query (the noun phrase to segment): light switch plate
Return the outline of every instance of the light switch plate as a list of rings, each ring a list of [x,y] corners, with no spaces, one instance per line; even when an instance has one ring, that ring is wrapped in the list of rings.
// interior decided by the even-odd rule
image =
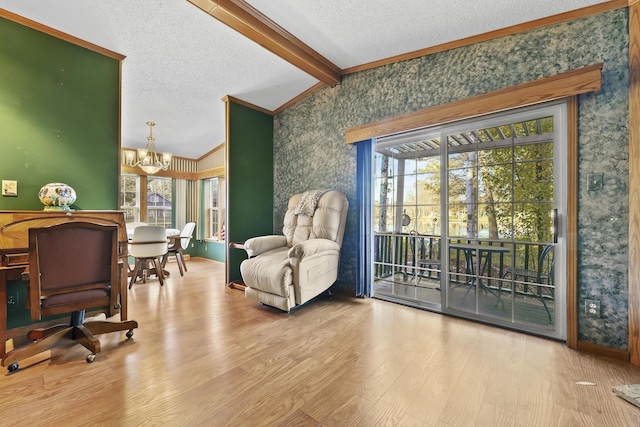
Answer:
[[[587,174],[588,186],[588,191],[597,191],[602,189],[603,185],[603,174]]]
[[[5,196],[16,196],[18,195],[17,188],[17,181],[11,180],[2,180],[2,195]]]

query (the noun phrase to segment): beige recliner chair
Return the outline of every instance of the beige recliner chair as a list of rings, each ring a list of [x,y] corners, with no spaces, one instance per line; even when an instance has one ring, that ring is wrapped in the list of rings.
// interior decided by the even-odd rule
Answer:
[[[288,312],[296,306],[301,305],[325,291],[337,280],[339,260],[348,207],[348,201],[343,193],[336,191],[322,191],[317,190],[295,195],[290,198],[284,220],[283,235],[260,236],[247,240],[244,245],[250,258],[241,263],[240,268],[245,287],[245,296],[265,304]]]

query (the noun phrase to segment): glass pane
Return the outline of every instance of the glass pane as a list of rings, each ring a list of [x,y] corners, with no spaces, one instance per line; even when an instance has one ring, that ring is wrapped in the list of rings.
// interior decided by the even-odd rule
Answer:
[[[158,225],[168,227],[172,226],[172,180],[169,178],[155,177],[149,177],[147,183],[147,218],[146,222],[150,225]]]
[[[518,203],[514,205],[514,236],[515,240],[532,242],[540,242],[547,243],[552,241],[552,219],[551,214],[554,207],[553,203]]]
[[[374,202],[379,204],[386,201],[386,204],[390,205],[395,202],[394,198],[393,183],[394,183],[393,179],[387,178],[376,178],[374,181]]]
[[[422,173],[417,175],[417,203],[422,204],[440,204],[440,172],[435,173]]]
[[[477,221],[476,216],[475,205],[457,204],[459,205],[450,205],[448,211],[449,236],[455,238],[471,238],[475,237],[475,227],[474,223]]]
[[[462,169],[454,169],[448,171],[448,183],[449,203],[476,202],[476,168],[464,168]]]
[[[394,224],[393,217],[393,208],[391,205],[386,207],[374,207],[374,232],[392,232],[394,228],[393,225]]]
[[[410,159],[399,159],[398,166],[399,167],[397,171],[398,174],[410,175],[414,175],[416,172],[416,161],[415,157],[414,159],[408,158]]]
[[[396,164],[393,158],[392,158],[387,155],[376,152],[374,155],[374,177],[389,176],[393,174],[392,171],[396,170]]]
[[[512,199],[512,174],[511,165],[501,165],[503,166],[482,167],[478,168],[478,200],[488,202],[510,202]]]
[[[484,240],[508,240],[512,238],[512,205],[507,203],[495,203],[491,204],[478,204],[478,223],[477,228],[478,232],[477,237]]]
[[[514,192],[514,201],[519,202],[548,201],[553,200],[554,196],[553,167],[553,161],[549,160],[541,161],[519,163],[514,166],[515,171]]]
[[[510,145],[509,147],[499,148],[486,148],[478,152],[478,164],[484,166],[505,165],[510,168],[512,161],[512,148]]]
[[[441,227],[440,214],[440,205],[423,205],[417,207],[416,214],[415,228],[419,234],[424,235],[439,236]]]
[[[552,140],[548,142],[539,144],[531,145],[519,146],[515,148],[514,153],[515,162],[519,162],[529,160],[533,160],[554,159],[554,145]]]
[[[440,156],[438,152],[438,155],[433,157],[423,157],[417,159],[417,173],[435,172],[439,174],[441,169],[440,164]]]
[[[401,202],[405,205],[412,204],[416,204],[416,175],[404,175],[398,177],[398,182],[400,182],[403,187],[403,196],[402,200],[398,200],[397,203]]]

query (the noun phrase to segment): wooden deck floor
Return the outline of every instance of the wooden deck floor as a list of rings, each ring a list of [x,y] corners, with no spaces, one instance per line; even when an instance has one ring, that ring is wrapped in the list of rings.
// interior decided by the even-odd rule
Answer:
[[[359,299],[338,295],[333,299],[321,299],[288,314],[246,300],[242,292],[223,286],[224,265],[206,260],[188,260],[189,271],[181,278],[174,263],[168,266],[173,275],[162,288],[155,279],[129,290],[130,316],[141,324],[130,342],[121,333],[102,336],[103,350],[90,365],[85,362],[86,350],[78,346],[24,364],[14,374],[0,373],[0,424],[23,426],[264,426],[385,426],[640,426],[640,410],[612,393],[611,386],[640,382],[640,367],[572,351],[560,343],[373,299]]]

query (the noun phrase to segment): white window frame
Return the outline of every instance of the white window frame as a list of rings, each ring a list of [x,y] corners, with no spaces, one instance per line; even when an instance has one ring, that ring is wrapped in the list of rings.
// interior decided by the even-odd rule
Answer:
[[[131,205],[127,206],[122,204],[119,209],[125,212],[125,219],[127,223],[140,221],[140,176],[132,174],[121,174],[120,183],[120,195],[121,199],[120,202],[124,201],[124,193],[125,195],[123,179],[134,178],[136,182],[135,199],[135,205]],[[133,211],[133,219],[130,219],[126,212]]]
[[[205,204],[207,212],[207,218],[206,233],[207,239],[214,240],[220,240],[220,231],[222,222],[220,205],[221,195],[221,180],[217,177],[206,179],[205,186],[206,191],[205,196]],[[217,193],[214,195],[214,182],[217,188]]]

